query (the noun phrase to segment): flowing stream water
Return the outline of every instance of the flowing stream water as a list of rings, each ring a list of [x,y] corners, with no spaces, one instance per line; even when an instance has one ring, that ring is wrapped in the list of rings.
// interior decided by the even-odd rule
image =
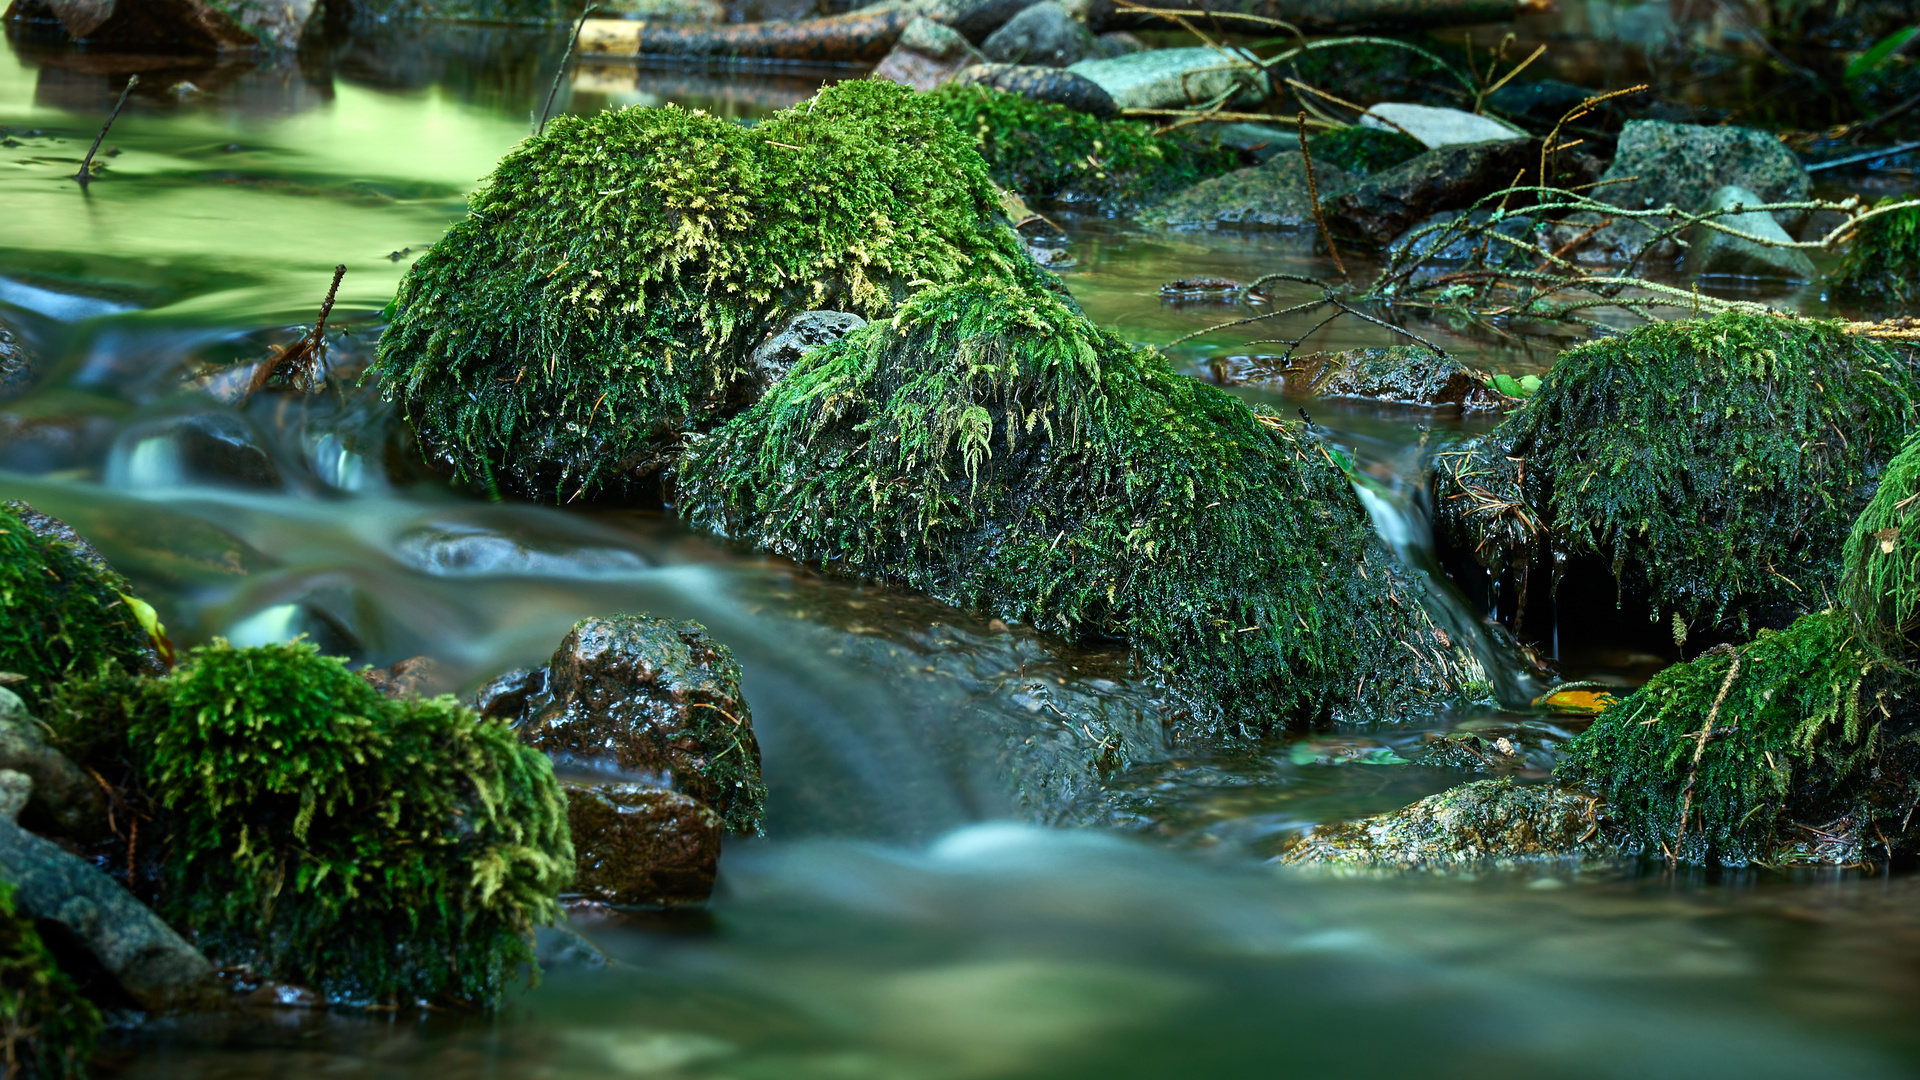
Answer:
[[[115,59],[10,41],[0,65],[0,316],[39,357],[39,378],[0,410],[0,498],[22,498],[78,527],[162,611],[177,642],[265,642],[305,634],[358,664],[432,655],[452,691],[543,659],[577,618],[626,610],[702,621],[740,657],[771,790],[766,840],[730,843],[715,900],[703,911],[613,915],[579,923],[612,961],[556,953],[539,988],[513,996],[499,1017],[267,1010],[118,1029],[102,1058],[110,1076],[648,1077],[893,1078],[1353,1075],[1515,1076],[1898,1075],[1920,1071],[1920,906],[1914,878],[1541,870],[1471,877],[1345,880],[1283,872],[1267,861],[1285,839],[1317,821],[1389,810],[1475,774],[1420,765],[1417,751],[1442,732],[1501,733],[1522,745],[1517,774],[1544,778],[1565,723],[1524,708],[1544,684],[1439,574],[1421,500],[1428,452],[1485,420],[1296,400],[1354,456],[1368,510],[1402,561],[1441,584],[1442,624],[1471,644],[1504,708],[1380,718],[1365,731],[1291,739],[1230,756],[1159,746],[1094,786],[1047,782],[1031,751],[1086,721],[1150,733],[1161,708],[1156,688],[1115,654],[1072,647],[901,592],[836,580],[701,537],[661,512],[480,502],[425,476],[388,409],[353,383],[399,275],[463,210],[465,194],[527,130],[563,42],[549,31],[414,26],[371,41],[315,48],[281,66],[153,66],[108,139],[110,170],[85,192],[69,179],[117,91]],[[1134,341],[1162,345],[1233,310],[1163,304],[1163,280],[1325,269],[1297,237],[1155,236],[1112,221],[1074,221],[1068,283],[1092,317]],[[589,65],[571,79],[567,109],[680,102],[750,121],[853,72],[727,73]],[[266,393],[236,409],[203,385],[208,368],[261,356],[311,318],[335,263],[345,263],[330,387],[312,398]],[[1476,366],[1519,374],[1544,370],[1563,341],[1519,338],[1491,328],[1423,326]],[[1563,673],[1631,684],[1659,661],[1620,646],[1558,656]],[[1269,330],[1169,348],[1198,377]],[[1346,320],[1315,337],[1319,348],[1392,343],[1387,330]]]

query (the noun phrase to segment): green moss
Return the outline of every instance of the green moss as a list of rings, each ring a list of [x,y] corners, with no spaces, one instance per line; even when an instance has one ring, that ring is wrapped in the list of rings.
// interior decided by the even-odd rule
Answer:
[[[77,686],[52,715],[58,737],[81,758],[109,772],[114,759],[131,763],[134,783],[161,813],[165,850],[149,845],[160,913],[223,966],[245,966],[257,976],[316,987],[331,1000],[354,1003],[428,1000],[493,1005],[522,964],[531,964],[530,931],[556,915],[555,897],[573,872],[565,803],[545,756],[522,745],[505,723],[480,719],[451,698],[392,700],[307,643],[240,649],[221,644],[197,649],[167,678]]]
[[[1802,611],[1821,606],[1838,583],[1842,540],[1896,449],[1914,426],[1917,387],[1911,368],[1884,345],[1845,334],[1837,324],[1731,313],[1704,319],[1652,324],[1564,351],[1537,394],[1465,454],[1443,458],[1439,525],[1460,545],[1501,570],[1533,566],[1548,574],[1569,555],[1599,553],[1622,581],[1643,588],[1662,619],[1675,612],[1691,624],[1723,625],[1767,605]]]
[[[1102,120],[1056,104],[1038,101],[981,86],[949,84],[926,96],[949,116],[962,133],[971,135],[995,183],[1031,202],[1081,205],[1109,215],[1132,213],[1198,181],[1236,169],[1242,163],[1232,148],[1196,143],[1177,135],[1155,136],[1151,125],[1130,120]]]
[[[1456,685],[1452,658],[1438,649],[1417,596],[1375,540],[1359,501],[1327,450],[1300,429],[1173,371],[1160,355],[1132,348],[1051,298],[992,283],[928,289],[894,314],[804,358],[757,406],[691,447],[679,473],[682,512],[698,524],[840,572],[904,583],[953,602],[1074,638],[1124,638],[1194,709],[1192,733],[1259,734],[1283,721],[1413,701]]]
[[[825,307],[879,317],[920,284],[1002,276],[1035,287],[1053,285],[996,217],[1000,200],[971,144],[929,100],[893,83],[853,79],[751,128],[681,107],[633,108],[559,119],[509,153],[470,201],[470,212],[402,280],[373,368],[432,453],[462,478],[558,501],[651,475],[669,460],[686,434],[742,408],[756,391],[744,367],[751,348],[773,323],[793,312]]]
[[[1737,864],[1777,859],[1782,849],[1809,841],[1809,828],[1835,835],[1854,834],[1875,845],[1905,836],[1920,756],[1911,737],[1899,737],[1911,724],[1886,722],[1900,715],[1890,692],[1895,680],[1869,659],[1844,611],[1832,610],[1804,616],[1782,631],[1763,631],[1744,647],[1713,651],[1659,673],[1644,688],[1606,710],[1569,747],[1557,778],[1599,791],[1634,841],[1650,852],[1672,851],[1684,861]]]
[[[14,907],[14,885],[0,880],[0,1052],[6,1065],[6,1076],[34,1080],[81,1080],[88,1075],[88,1063],[103,1025],[101,1014],[57,967],[32,921]]]
[[[1853,619],[1854,631],[1880,662],[1905,667],[1916,654],[1916,632],[1920,632],[1920,521],[1916,521],[1916,507],[1920,502],[1920,432],[1916,432],[1889,463],[1874,496],[1852,527],[1845,546],[1845,573],[1839,596]]]
[[[1323,132],[1308,138],[1308,146],[1316,164],[1327,163],[1357,175],[1364,175],[1392,168],[1424,153],[1427,147],[1402,132],[1358,126],[1351,126]]]
[[[1841,262],[1830,272],[1828,280],[1833,287],[1853,297],[1911,308],[1920,302],[1920,207],[1888,212],[1863,223],[1845,249]],[[1911,201],[1911,196],[1890,196],[1880,201],[1881,205]]]
[[[149,640],[120,596],[131,588],[119,575],[88,562],[71,543],[35,536],[12,511],[0,505],[0,648],[0,670],[25,677],[11,687],[31,707],[37,706],[56,684],[71,676],[88,674],[115,662],[135,670],[145,661]]]

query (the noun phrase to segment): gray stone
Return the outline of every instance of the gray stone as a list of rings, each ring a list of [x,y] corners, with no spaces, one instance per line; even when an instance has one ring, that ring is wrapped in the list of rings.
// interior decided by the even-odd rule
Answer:
[[[922,4],[914,5],[920,14],[960,32],[971,42],[978,44],[1036,0],[927,0]]]
[[[1389,102],[1373,105],[1360,118],[1361,125],[1382,130],[1401,130],[1429,148],[1511,139],[1527,138],[1526,134],[1496,119],[1450,108]]]
[[[865,325],[865,320],[856,314],[825,310],[815,310],[796,314],[785,321],[751,353],[750,367],[762,393],[780,380],[808,351],[832,343],[858,327]]]
[[[948,81],[961,70],[983,62],[985,57],[958,31],[923,17],[915,17],[907,26],[898,42],[873,70],[872,77],[889,80],[923,91],[930,90]]]
[[[0,875],[16,887],[16,904],[34,918],[60,923],[79,942],[142,1008],[156,1012],[218,1005],[225,996],[207,959],[122,887],[87,862],[21,827],[15,819],[32,798],[33,781],[24,773],[0,769]]]
[[[1184,107],[1209,101],[1241,83],[1245,88],[1233,99],[1235,103],[1254,104],[1265,97],[1268,86],[1267,77],[1250,63],[1237,61],[1209,47],[1150,50],[1106,59],[1084,60],[1066,69],[1101,86],[1120,109]]]
[[[1221,373],[1227,384],[1270,387],[1293,396],[1356,399],[1432,409],[1453,408],[1472,410],[1491,408],[1500,403],[1501,396],[1487,388],[1485,379],[1465,367],[1461,362],[1416,345],[1312,353],[1294,357],[1283,366],[1253,362]]]
[[[1511,779],[1480,780],[1444,791],[1396,811],[1360,820],[1316,826],[1281,856],[1281,863],[1296,865],[1337,865],[1391,869],[1483,869],[1564,860],[1608,860],[1620,855],[1616,830],[1610,827],[1596,798],[1557,787],[1519,785]]]
[[[1147,47],[1140,39],[1131,32],[1120,30],[1101,33],[1096,38],[1094,55],[1103,58],[1111,58],[1146,51]]]
[[[1541,261],[1536,223],[1530,215],[1509,213],[1496,220],[1493,210],[1441,211],[1415,225],[1389,245],[1388,252],[1418,260],[1408,279],[1409,284],[1420,287],[1437,276],[1453,273],[1465,267],[1512,270],[1530,268]]]
[[[1722,232],[1702,224],[1691,229],[1685,263],[1687,273],[1812,280],[1817,270],[1804,250],[1774,246]],[[1728,214],[1714,219],[1717,224],[1781,244],[1792,243],[1792,239],[1771,214],[1760,210]],[[1759,194],[1731,184],[1715,191],[1704,208],[1710,211],[1764,205]]]
[[[1298,153],[1281,153],[1262,164],[1200,182],[1142,214],[1139,222],[1153,228],[1311,231],[1316,229],[1303,159]],[[1316,175],[1323,200],[1347,185],[1350,179],[1338,168],[1319,164]]]
[[[1811,196],[1811,182],[1799,159],[1768,132],[1729,126],[1709,127],[1653,121],[1629,121],[1622,129],[1614,158],[1594,196],[1620,208],[1634,210],[1656,208],[1671,204],[1685,211],[1701,210],[1716,190],[1731,185],[1759,194],[1766,202],[1802,202]],[[1802,214],[1780,214],[1780,223],[1790,231],[1798,227]]]
[[[80,767],[46,744],[44,728],[28,712],[23,700],[11,691],[0,687],[0,769],[12,770],[28,777],[32,783],[32,796],[23,811],[23,823],[38,832],[83,842],[102,839],[110,835],[107,798],[101,786]]]
[[[597,0],[599,9],[596,14],[601,17],[614,16],[638,19],[651,23],[682,24],[703,24],[727,22],[727,8],[717,0]]]
[[[1011,65],[988,62],[971,66],[958,73],[951,81],[963,85],[979,85],[1041,101],[1056,104],[1103,119],[1116,115],[1118,107],[1106,91],[1092,81],[1066,70],[1034,65]]]
[[[1514,185],[1517,177],[1525,184],[1527,170],[1538,168],[1538,139],[1493,141],[1432,149],[1394,168],[1371,174],[1333,197],[1322,191],[1322,204],[1331,228],[1341,237],[1385,247],[1415,224],[1442,210],[1466,210],[1483,197]]]
[[[1098,52],[1093,36],[1087,28],[1073,18],[1058,0],[1042,0],[1022,11],[988,37],[981,47],[986,58],[994,62],[1064,68]]]

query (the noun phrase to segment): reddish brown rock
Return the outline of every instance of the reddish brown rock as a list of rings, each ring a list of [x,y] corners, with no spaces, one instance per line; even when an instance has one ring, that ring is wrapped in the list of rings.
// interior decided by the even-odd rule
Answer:
[[[686,795],[645,784],[615,783],[594,785],[570,783],[564,785],[569,805],[568,818],[576,856],[576,872],[572,889],[587,898],[615,905],[659,905],[703,902],[712,892],[722,840],[722,820],[711,808]]]

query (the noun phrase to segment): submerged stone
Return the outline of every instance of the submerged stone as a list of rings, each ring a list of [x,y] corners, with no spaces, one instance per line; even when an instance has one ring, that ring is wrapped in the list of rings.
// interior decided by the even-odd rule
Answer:
[[[1403,809],[1356,821],[1319,825],[1305,834],[1280,857],[1283,864],[1298,866],[1323,865],[1405,870],[1493,869],[1563,860],[1607,860],[1621,853],[1601,801],[1580,792],[1550,786],[1524,785],[1507,778],[1476,781],[1428,797]]]
[[[626,783],[565,783],[569,823],[576,854],[576,873],[570,890],[590,899],[617,905],[664,905],[702,902],[712,893],[724,828],[721,819],[709,806],[690,796],[648,784]]]
[[[491,715],[519,717],[520,736],[529,745],[547,753],[565,774],[594,773],[622,778],[651,777],[712,807],[735,834],[754,835],[762,828],[766,794],[749,707],[739,690],[740,668],[727,648],[709,638],[699,624],[622,615],[583,620],[566,635],[548,667],[483,693],[482,710]]]
[[[809,355],[753,409],[692,447],[678,477],[681,512],[696,524],[840,572],[907,584],[955,604],[1079,640],[1124,638],[1143,668],[1159,673],[1194,713],[1177,735],[1256,735],[1282,725],[1450,698],[1463,681],[1461,662],[1432,631],[1416,590],[1378,543],[1344,473],[1300,425],[1254,411],[1224,392],[1175,374],[1161,356],[1128,346],[1051,298],[989,284],[929,289],[895,313]]]
[[[1031,262],[998,215],[999,197],[971,143],[972,132],[956,131],[933,98],[881,80],[850,80],[750,128],[704,113],[672,107],[611,110],[589,117],[563,116],[508,154],[470,202],[470,211],[402,280],[372,368],[386,396],[398,402],[427,451],[462,479],[547,500],[566,501],[608,487],[645,489],[688,433],[725,417],[751,400],[750,351],[770,326],[797,312],[827,308],[876,317],[923,284],[992,276],[1046,289],[1053,280]]]
[[[1838,325],[1765,314],[1724,313],[1711,318],[1655,323],[1567,349],[1545,377],[1543,387],[1483,440],[1441,458],[1435,525],[1444,546],[1467,553],[1517,593],[1550,586],[1574,556],[1596,556],[1625,590],[1645,598],[1661,621],[1676,617],[1686,626],[1745,637],[1753,618],[1778,626],[1815,605],[1839,583],[1842,537],[1871,496],[1880,474],[1915,424],[1920,388],[1911,366],[1886,345],[1848,335]]]
[[[1393,346],[1306,354],[1293,358],[1283,366],[1251,365],[1230,371],[1227,380],[1236,385],[1266,385],[1296,396],[1362,399],[1384,403],[1429,408],[1489,409],[1501,403],[1501,396],[1487,387],[1486,379],[1454,359],[1419,346]]]
[[[1105,121],[1063,106],[972,85],[947,85],[927,97],[950,115],[961,132],[972,136],[994,182],[1029,202],[1066,204],[1110,214],[1130,213],[1205,177],[1229,170],[1241,162],[1236,151],[1213,144],[1196,144],[1175,136],[1154,136],[1150,125],[1128,120]],[[990,66],[973,69],[985,78]]]
[[[1702,224],[1691,230],[1684,264],[1689,274],[1779,278],[1807,281],[1816,277],[1815,266],[1804,251],[1795,248],[1771,245],[1722,232]],[[1772,214],[1760,211],[1729,213],[1713,219],[1715,223],[1783,246],[1793,241]],[[1716,190],[1709,198],[1704,210],[1716,211],[1763,205],[1762,197],[1744,188],[1731,185]]]

